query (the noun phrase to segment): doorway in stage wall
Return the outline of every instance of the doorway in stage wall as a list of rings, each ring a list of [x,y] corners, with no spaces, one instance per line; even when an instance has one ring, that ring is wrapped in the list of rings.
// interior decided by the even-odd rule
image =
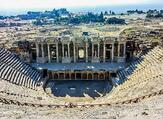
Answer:
[[[106,62],[112,61],[111,60],[111,51],[107,50],[106,51]]]
[[[36,51],[32,51],[32,62],[36,62]]]
[[[47,73],[47,69],[43,69],[43,78],[46,78],[48,76]]]
[[[78,62],[85,62],[85,53],[84,48],[79,48],[78,51]]]
[[[127,51],[126,54],[126,61],[129,61],[131,58],[131,52]]]

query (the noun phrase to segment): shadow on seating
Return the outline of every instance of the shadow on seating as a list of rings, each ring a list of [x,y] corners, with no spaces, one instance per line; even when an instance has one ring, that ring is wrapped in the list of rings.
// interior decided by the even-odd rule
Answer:
[[[109,81],[99,80],[98,81],[92,80],[63,80],[61,81],[56,80],[50,81],[49,80],[50,85],[47,86],[50,86],[45,88],[50,88],[52,92],[55,97],[64,97],[68,96],[73,97],[86,97],[88,96],[94,98],[102,96],[102,95],[107,92],[105,91],[109,92],[112,88],[112,87]]]

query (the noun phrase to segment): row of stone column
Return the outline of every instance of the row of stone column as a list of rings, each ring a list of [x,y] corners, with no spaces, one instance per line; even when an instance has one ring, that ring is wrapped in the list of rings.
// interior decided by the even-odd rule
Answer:
[[[104,62],[106,62],[106,57],[105,59],[106,55],[106,43],[104,41],[104,45],[103,49],[104,47],[103,52],[103,58],[104,56],[103,61]],[[112,53],[111,59],[113,62],[114,58],[114,43],[110,44],[112,45],[112,49],[111,52],[112,52],[111,55]]]
[[[100,44],[94,44],[93,42],[92,47],[92,62],[94,58],[98,58],[99,60],[100,56]],[[68,42],[67,44],[63,44],[62,47],[62,58],[65,58],[69,57],[70,59],[70,45]],[[45,58],[45,53],[44,51],[43,44],[41,44],[41,51],[39,51],[39,47],[37,43],[36,44],[36,49],[37,59],[39,56],[39,52],[43,53],[42,54],[42,58]],[[106,62],[106,44],[104,41],[103,52],[103,62]],[[88,62],[88,43],[86,43],[85,48],[85,61]],[[50,44],[47,44],[48,58],[48,62],[51,62]],[[74,55],[73,59],[75,63],[77,59],[76,58],[76,47],[74,42],[73,47],[73,57]],[[59,63],[58,44],[59,43],[54,44],[56,45],[56,59],[57,61],[55,62]],[[110,44],[112,45],[111,54],[111,59],[113,62],[114,58],[114,43]],[[127,44],[123,43],[124,47],[123,52],[123,57],[125,57],[126,53],[126,45]],[[64,50],[64,46],[67,45],[68,49],[67,54],[65,54]],[[118,57],[120,57],[120,42],[118,45]],[[94,45],[98,45],[98,47],[97,52],[94,52]]]
[[[86,79],[86,80],[90,79],[94,80],[95,79],[99,80],[100,79],[109,79],[110,75],[110,73],[108,72],[72,72],[74,73],[69,72],[65,73],[67,72],[56,72],[48,71],[48,78],[51,79],[64,79],[62,80],[69,79]],[[80,74],[80,78],[78,78],[78,76],[76,75]],[[68,78],[65,76],[68,75]],[[57,74],[57,78],[56,76]],[[90,77],[91,75],[91,79]]]

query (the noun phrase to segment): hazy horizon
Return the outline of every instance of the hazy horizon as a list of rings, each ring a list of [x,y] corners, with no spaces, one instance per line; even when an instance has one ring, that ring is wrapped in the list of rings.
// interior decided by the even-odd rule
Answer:
[[[163,4],[135,4],[137,5],[131,4],[133,5],[105,5],[89,6],[73,7],[55,7],[51,8],[47,7],[43,8],[9,8],[4,9],[0,8],[0,15],[7,16],[12,16],[12,15],[14,16],[20,14],[24,14],[28,12],[29,11],[40,11],[42,12],[46,10],[48,11],[49,10],[53,10],[54,8],[57,9],[62,8],[66,8],[68,11],[73,12],[94,12],[109,11],[111,10],[117,13],[122,13],[123,11],[123,13],[127,11],[128,10],[134,10],[136,9],[146,11],[150,9],[154,9],[161,10],[163,5]]]

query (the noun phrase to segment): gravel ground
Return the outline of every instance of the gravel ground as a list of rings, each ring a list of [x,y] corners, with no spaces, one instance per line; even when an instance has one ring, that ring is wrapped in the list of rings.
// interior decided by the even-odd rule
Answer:
[[[0,118],[3,119],[163,119],[163,96],[158,96],[144,100],[141,102],[136,104],[120,105],[104,107],[84,108],[61,109],[57,109],[39,108],[24,107],[20,107],[13,105],[8,105],[0,104]]]

